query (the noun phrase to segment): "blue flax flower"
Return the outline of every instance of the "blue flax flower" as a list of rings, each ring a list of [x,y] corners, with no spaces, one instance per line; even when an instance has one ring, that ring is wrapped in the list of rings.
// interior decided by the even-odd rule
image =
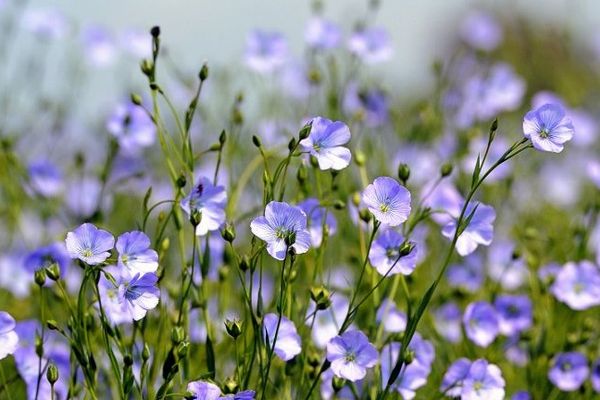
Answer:
[[[524,116],[523,126],[524,136],[530,140],[535,148],[542,151],[560,153],[563,149],[566,142],[572,139],[574,132],[574,128],[570,119],[566,117],[564,109],[559,104],[549,103],[529,112]]]
[[[554,296],[560,301],[568,305],[571,309],[578,310],[583,310],[595,306],[600,305],[600,272],[599,268],[589,261],[583,261],[579,263],[569,262],[564,265],[557,274],[554,283],[550,289]]]
[[[366,187],[362,195],[362,200],[364,204],[375,217],[375,219],[384,224],[391,226],[397,226],[407,220],[411,210],[410,201],[411,203],[411,196],[409,191],[398,183],[395,179],[388,177],[377,177],[374,182]]]
[[[315,198],[309,198],[299,203],[298,205],[304,212],[307,215],[308,229],[310,233],[312,246],[316,248],[320,246],[323,240],[324,233],[323,228],[325,226],[329,235],[333,235],[336,231],[337,227],[337,222],[334,216],[331,212],[328,212],[326,208],[320,205],[319,200]]]
[[[455,247],[459,255],[464,256],[473,252],[480,245],[488,246],[492,243],[494,233],[493,224],[496,217],[496,213],[492,207],[481,203],[470,203],[467,207],[464,216],[465,218],[471,214],[475,208],[475,211],[472,218],[468,225],[459,236]],[[452,239],[456,231],[457,224],[457,220],[451,220],[442,230],[442,234],[449,239]]]
[[[485,359],[478,359],[473,362],[470,367],[467,375],[462,384],[462,388],[461,399],[466,400],[503,400],[505,396],[505,381],[500,370],[496,365],[488,363]]]
[[[463,320],[466,336],[477,345],[483,347],[489,346],[495,339],[499,332],[499,324],[497,314],[493,306],[486,302],[482,301],[478,301],[468,305],[463,316]]]
[[[119,236],[116,243],[116,247],[118,254],[118,265],[122,268],[127,268],[133,273],[140,273],[155,272],[158,267],[158,255],[156,251],[150,248],[150,240],[146,234],[140,231],[127,232]]]
[[[259,73],[269,73],[283,66],[288,58],[288,49],[287,42],[283,36],[277,32],[268,32],[259,30],[255,30],[248,35],[246,43],[245,62],[248,67]]]
[[[78,259],[90,265],[102,264],[110,255],[110,251],[114,248],[114,239],[113,235],[106,231],[98,228],[92,224],[88,223],[84,223],[72,232],[68,232],[66,239],[66,246],[69,256],[73,259]]]
[[[273,201],[268,204],[265,209],[265,215],[255,218],[251,223],[251,230],[253,234],[267,243],[267,252],[274,258],[278,260],[284,260],[288,246],[294,248],[297,254],[302,254],[307,252],[310,247],[311,238],[310,234],[306,228],[307,224],[307,218],[305,213],[298,207],[292,206],[286,203]]]
[[[378,353],[374,346],[368,340],[367,336],[359,330],[351,330],[333,338],[327,345],[327,360],[331,362],[331,368],[336,376],[346,379],[353,382],[363,379],[366,375],[367,369],[372,367],[377,363]]]
[[[525,295],[501,295],[496,298],[494,304],[498,317],[500,333],[509,336],[519,333],[530,328],[533,324],[532,309],[533,308],[531,300]]]
[[[351,134],[348,126],[344,123],[340,121],[334,121],[321,117],[316,117],[311,120],[311,128],[309,136],[300,142],[302,149],[317,158],[320,170],[330,170],[328,169],[340,170],[345,168],[349,165],[351,158],[351,153],[349,149],[343,146],[350,141]]]
[[[551,362],[551,367],[548,373],[548,377],[551,382],[562,391],[566,391],[568,392],[577,390],[583,385],[589,374],[590,370],[588,365],[588,361],[584,354],[577,352],[558,353]]]
[[[417,261],[417,248],[415,248],[407,255],[400,257],[400,248],[404,241],[404,237],[396,231],[391,229],[387,229],[379,234],[372,246],[369,253],[369,261],[377,270],[382,275],[394,275],[400,273],[404,275],[410,275],[416,267]]]
[[[277,332],[277,337],[274,348],[275,354],[284,361],[289,361],[301,352],[301,339],[297,332],[296,328],[293,322],[282,315],[278,330],[277,331],[278,315],[270,313],[265,315],[263,320],[265,341],[268,339],[268,345],[270,349],[273,345]]]
[[[391,58],[393,51],[391,40],[389,34],[384,28],[374,27],[354,32],[348,42],[348,48],[350,52],[358,57],[367,64],[374,64],[389,60]]]
[[[200,221],[196,228],[196,235],[200,236],[204,236],[210,231],[218,230],[220,226],[224,223],[226,218],[225,211],[225,207],[227,199],[227,194],[223,186],[215,186],[207,177],[201,177],[198,183],[193,189],[185,198],[181,200],[181,206],[188,216],[192,216],[196,212],[200,214]]]

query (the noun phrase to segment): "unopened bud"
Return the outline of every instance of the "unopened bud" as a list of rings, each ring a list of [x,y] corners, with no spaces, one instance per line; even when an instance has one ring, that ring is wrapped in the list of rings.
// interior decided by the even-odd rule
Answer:
[[[196,227],[200,224],[202,217],[202,213],[197,209],[193,209],[190,216],[190,223],[195,227]]]
[[[297,145],[297,143],[296,138],[292,138],[289,142],[288,145],[288,150],[291,152],[295,150]]]
[[[237,381],[232,377],[228,377],[223,384],[223,388],[224,394],[230,394],[235,393],[239,390],[239,385]]]
[[[56,320],[47,320],[46,325],[47,326],[49,330],[58,330],[58,324]]]
[[[399,255],[400,257],[404,257],[410,254],[413,250],[415,246],[415,243],[413,242],[403,242],[399,249]]]
[[[227,319],[224,324],[225,324],[226,330],[229,335],[235,340],[242,334],[242,326],[243,328],[242,322],[236,319],[231,320]]]
[[[150,349],[148,345],[149,344],[144,344],[144,347],[142,353],[142,360],[144,361],[148,361],[151,355]]]
[[[180,326],[175,326],[172,330],[171,336],[171,340],[174,344],[178,344],[182,342],[185,338],[185,333],[184,329]]]
[[[260,138],[258,136],[254,135],[252,137],[252,141],[254,145],[258,148],[261,148],[262,144]]]
[[[224,240],[230,243],[234,241],[236,236],[235,227],[232,223],[228,222],[227,221],[224,228],[221,233]]]
[[[336,393],[340,391],[345,385],[346,382],[345,379],[335,376],[334,376],[332,380],[332,387]]]
[[[161,31],[159,26],[153,26],[150,31],[151,34],[153,38],[158,38],[160,35]]]
[[[304,184],[308,178],[308,171],[306,166],[305,163],[301,163],[298,169],[297,174],[297,179],[300,184]]]
[[[54,262],[47,267],[46,268],[46,273],[49,278],[54,281],[56,281],[61,278],[60,277],[60,268],[58,264],[59,263]]]
[[[241,259],[239,265],[240,270],[244,272],[248,270],[250,267],[250,259],[248,255],[244,255]]]
[[[227,137],[226,131],[224,130],[223,129],[219,137],[219,142],[221,146],[225,144]]]
[[[359,215],[360,219],[366,223],[369,223],[371,220],[372,216],[369,210],[367,209],[363,209],[359,210]]]
[[[406,184],[410,176],[411,170],[410,172],[410,168],[407,163],[402,163],[399,165],[398,172],[398,176],[400,180],[403,184]]]
[[[440,169],[440,173],[442,177],[443,178],[447,177],[452,174],[453,169],[453,165],[450,163],[443,163]]]
[[[337,210],[343,210],[346,206],[345,202],[341,200],[337,199],[338,200],[335,200],[333,204],[333,208]]]
[[[186,186],[187,180],[184,174],[180,174],[176,181],[176,183],[177,187],[182,188]]]
[[[324,287],[314,287],[310,289],[310,294],[311,298],[315,303],[317,310],[323,310],[327,309],[331,305],[330,292]]]
[[[199,78],[201,81],[205,81],[208,77],[209,70],[207,65],[208,64],[204,63],[201,68],[200,72],[199,73]]]
[[[310,123],[305,124],[302,128],[299,133],[299,140],[301,141],[309,136],[312,129],[312,121],[308,122]]]
[[[34,274],[34,280],[37,285],[41,287],[42,286],[45,284],[46,278],[46,273],[44,269],[38,269],[40,270],[36,270]]]
[[[140,106],[142,103],[142,98],[139,94],[133,93],[132,93],[130,98],[131,98],[132,103],[138,106]]]
[[[54,363],[50,362],[48,365],[46,373],[46,377],[51,386],[52,385],[53,385],[58,381],[59,377],[59,373],[58,369]]]
[[[358,150],[355,153],[355,157],[354,159],[356,164],[360,167],[364,166],[366,162],[366,157],[364,153],[362,151]]]

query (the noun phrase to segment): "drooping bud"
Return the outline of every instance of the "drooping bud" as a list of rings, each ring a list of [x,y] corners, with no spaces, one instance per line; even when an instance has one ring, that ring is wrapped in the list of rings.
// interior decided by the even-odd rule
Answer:
[[[258,136],[254,135],[252,137],[252,141],[254,145],[258,148],[261,148],[262,144],[260,138]]]
[[[451,163],[447,162],[441,165],[440,172],[442,178],[448,177],[452,173],[453,169],[453,165]]]

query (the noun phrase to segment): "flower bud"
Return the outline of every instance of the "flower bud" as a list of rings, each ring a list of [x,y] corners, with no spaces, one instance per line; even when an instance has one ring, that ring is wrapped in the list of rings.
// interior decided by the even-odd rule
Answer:
[[[144,347],[142,353],[142,359],[144,362],[148,361],[151,355],[149,346],[145,342]]]
[[[358,150],[356,151],[355,152],[355,157],[354,159],[356,164],[360,167],[364,166],[366,162],[366,157],[364,153],[362,151]]]
[[[321,286],[322,287],[314,287],[310,289],[310,294],[311,298],[315,303],[317,310],[323,310],[327,309],[331,305],[330,292],[326,288]]]
[[[228,377],[223,384],[223,390],[224,394],[230,394],[235,393],[239,390],[239,385],[236,380],[232,377]]]
[[[355,192],[352,196],[352,202],[355,207],[359,207],[359,206],[361,202],[361,195],[359,192]]]
[[[200,72],[199,73],[199,78],[201,81],[205,81],[208,77],[209,70],[207,65],[208,64],[204,63],[201,68]]]
[[[248,255],[243,255],[240,261],[239,266],[240,270],[243,272],[247,271],[250,267],[250,260]]]
[[[338,200],[335,200],[333,204],[333,208],[337,210],[343,210],[346,206],[345,202],[341,200],[337,199]]]
[[[202,213],[197,209],[193,209],[190,216],[190,223],[195,227],[196,227],[200,224],[202,217]]]
[[[296,239],[296,233],[294,232],[289,232],[284,239],[286,246],[290,247],[295,243]]]
[[[332,386],[333,390],[337,393],[338,392],[344,387],[346,382],[345,379],[335,376],[334,376],[332,380]]]
[[[236,236],[235,227],[232,223],[228,222],[227,221],[224,228],[221,233],[224,240],[230,243],[234,241]]]
[[[49,330],[58,330],[58,324],[56,320],[47,320],[46,325],[47,326]]]
[[[177,187],[182,188],[186,186],[187,180],[184,174],[180,174],[176,181],[176,183]]]
[[[242,322],[236,319],[231,320],[227,319],[224,324],[225,324],[226,330],[229,335],[235,340],[242,334],[242,330],[243,326]]]
[[[410,350],[409,350],[405,352],[405,361],[406,365],[408,365],[412,363],[414,361],[415,355],[414,351]]]
[[[311,121],[304,125],[300,131],[299,134],[299,141],[301,141],[309,136],[312,129],[312,119]]]
[[[318,160],[315,156],[311,155],[309,158],[311,166],[314,168],[318,168],[319,165]]]
[[[362,209],[360,210],[359,211],[359,215],[360,219],[366,223],[369,223],[372,217],[372,216],[368,209]]]
[[[59,377],[59,373],[58,369],[54,363],[50,362],[48,365],[46,373],[46,377],[51,386],[52,385],[53,385],[58,381]]]
[[[222,147],[225,143],[227,138],[227,134],[225,130],[222,130],[222,131],[219,137],[219,142]]]
[[[153,38],[158,38],[160,35],[161,31],[159,26],[153,26],[150,31],[151,34]]]
[[[123,358],[123,362],[125,366],[129,366],[133,365],[133,359],[131,355],[129,354],[125,354]]]
[[[258,148],[261,148],[262,144],[260,138],[258,136],[254,135],[252,137],[252,141],[254,145]]]
[[[59,263],[54,262],[47,267],[46,268],[46,273],[49,278],[54,281],[56,281],[61,278],[60,277],[60,268],[58,264]]]
[[[182,326],[175,326],[172,330],[171,336],[171,340],[174,344],[178,344],[182,342],[185,338],[185,332]]]
[[[291,152],[289,153],[293,152],[296,148],[297,147],[297,143],[296,138],[293,138],[289,141],[288,146],[288,150]]]
[[[40,336],[36,334],[35,341],[35,349],[36,355],[40,358],[42,357],[44,353],[44,349],[43,342]]]
[[[180,359],[183,358],[187,357],[189,350],[189,342],[185,341],[184,341],[180,343],[177,348],[177,354]]]
[[[149,60],[143,59],[140,64],[140,68],[143,74],[149,77],[151,76],[153,69],[153,65],[151,61]]]
[[[297,174],[297,178],[298,182],[302,185],[307,181],[308,177],[308,171],[306,166],[305,163],[301,163],[298,169]]]
[[[139,94],[133,93],[131,93],[130,97],[133,104],[139,106],[142,104],[142,98]]]
[[[218,277],[220,282],[224,282],[226,281],[229,274],[230,269],[229,268],[227,265],[223,265],[223,266],[219,268],[218,273]]]
[[[408,180],[410,176],[410,167],[405,163],[401,163],[398,168],[398,176],[401,182],[405,185]]]
[[[448,177],[452,173],[453,169],[453,165],[450,163],[448,162],[441,165],[440,172],[442,178]]]
[[[44,269],[38,269],[40,270],[36,270],[34,274],[34,280],[37,285],[41,287],[42,286],[45,284],[46,278],[46,273]]]

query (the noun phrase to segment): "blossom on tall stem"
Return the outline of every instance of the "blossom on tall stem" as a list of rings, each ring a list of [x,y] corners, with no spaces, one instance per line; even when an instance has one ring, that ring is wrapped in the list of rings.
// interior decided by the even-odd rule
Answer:
[[[366,187],[362,194],[362,202],[380,223],[391,226],[397,226],[407,220],[411,210],[411,196],[409,191],[394,179],[389,177],[377,177],[374,182]]]
[[[591,262],[587,261],[583,261],[578,263],[571,262],[566,263],[555,276],[555,280],[550,290],[556,299],[568,305],[571,309],[578,310],[583,310],[595,306],[600,305],[600,270]]]
[[[491,244],[494,232],[493,223],[496,217],[495,210],[490,206],[480,203],[469,203],[464,214],[464,219],[474,211],[473,216],[468,225],[460,234],[456,242],[456,250],[460,256],[464,256],[469,254],[476,250],[479,245],[487,246]],[[442,234],[450,240],[454,237],[457,227],[457,220],[451,220],[442,230]]]
[[[103,269],[107,273],[111,274],[115,282],[113,282],[105,277],[104,273],[102,273],[98,285],[103,308],[110,320],[115,324],[128,323],[140,320],[146,316],[147,311],[155,308],[158,304],[160,295],[160,291],[157,286],[158,278],[154,273],[148,273],[142,274],[138,273],[132,274],[127,269],[119,268],[115,266],[109,266]]]
[[[281,320],[279,324],[279,328],[277,328],[279,316],[273,313],[265,314],[263,321],[264,327],[264,336],[268,343],[269,348],[273,348],[276,355],[284,361],[288,361],[292,359],[301,352],[301,339],[297,332],[296,328],[293,322],[284,316],[281,316]]]
[[[367,369],[372,367],[377,363],[378,353],[374,346],[369,342],[367,337],[363,332],[356,330],[351,330],[331,339],[327,345],[327,359],[331,364],[331,368],[336,376],[346,379],[353,382],[363,379],[366,375]]]
[[[477,345],[483,347],[489,346],[495,339],[499,332],[499,326],[498,317],[496,311],[488,302],[478,301],[468,305],[463,316],[463,321],[467,337]]]
[[[254,30],[248,35],[246,43],[245,62],[248,67],[257,72],[262,73],[270,73],[284,65],[288,57],[288,49],[287,42],[283,36],[277,32],[269,32],[258,30]]]
[[[98,228],[90,223],[84,223],[72,232],[68,232],[65,241],[68,254],[73,259],[78,259],[90,265],[97,265],[102,263],[110,256],[110,252],[114,246],[114,238],[112,234],[104,230]]]
[[[319,17],[314,17],[308,23],[305,32],[305,42],[312,48],[318,50],[330,50],[338,47],[341,40],[341,31],[339,27],[332,22]]]
[[[404,275],[410,275],[415,269],[417,262],[417,248],[413,249],[408,255],[400,256],[400,249],[405,239],[400,233],[392,229],[387,229],[380,233],[373,243],[369,253],[369,261],[377,270],[382,276],[389,275],[394,275],[400,273]]]
[[[351,153],[349,149],[343,146],[350,141],[351,134],[348,126],[344,123],[340,121],[332,121],[326,118],[320,117],[316,117],[311,120],[311,129],[308,137],[300,141],[300,145],[304,151],[308,152],[317,159],[320,170],[340,170],[345,168],[349,165],[351,158]]]
[[[156,138],[156,127],[151,119],[143,108],[129,102],[117,105],[109,117],[106,123],[106,128],[111,135],[118,141],[120,150],[129,155],[138,155],[143,149],[153,145]]]
[[[150,248],[151,243],[149,237],[144,233],[140,231],[130,231],[119,236],[116,243],[116,247],[118,254],[118,265],[123,268],[127,268],[133,273],[137,273],[155,272],[158,267],[158,255],[156,251]]]
[[[382,28],[374,27],[354,32],[348,42],[348,47],[351,53],[359,57],[364,62],[368,64],[374,64],[389,60],[391,58],[393,51],[391,40],[387,31]]]
[[[190,193],[182,199],[180,204],[182,208],[190,218],[196,218],[196,214],[199,220],[194,222],[197,223],[195,234],[198,236],[204,236],[210,231],[218,230],[226,220],[225,209],[227,198],[227,194],[223,186],[215,186],[207,177],[201,177],[196,185]]]
[[[530,111],[524,116],[523,126],[524,136],[530,140],[535,148],[542,151],[560,153],[563,149],[565,143],[572,139],[574,132],[574,128],[570,119],[566,116],[563,108],[559,104],[549,103]]]
[[[267,252],[274,258],[278,260],[283,260],[289,247],[294,248],[297,254],[301,254],[305,253],[309,250],[311,242],[310,234],[307,229],[307,218],[305,213],[298,207],[292,206],[286,203],[273,201],[266,205],[264,216],[259,216],[252,221],[250,226],[253,234],[267,243]]]

